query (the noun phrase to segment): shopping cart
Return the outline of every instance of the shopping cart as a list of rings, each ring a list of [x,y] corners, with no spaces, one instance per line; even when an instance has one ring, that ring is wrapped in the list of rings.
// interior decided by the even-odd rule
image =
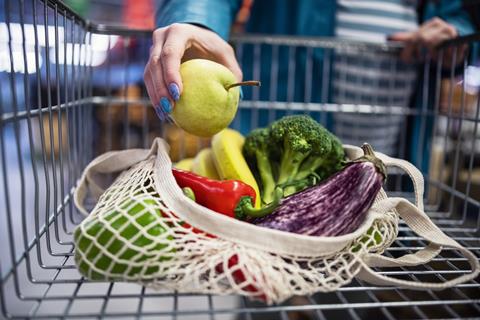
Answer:
[[[295,297],[280,305],[268,306],[239,297],[223,297],[150,290],[136,284],[91,282],[80,276],[74,265],[72,231],[82,218],[71,201],[77,180],[86,164],[95,156],[108,150],[137,147],[148,148],[155,136],[162,136],[170,143],[172,159],[176,160],[193,155],[199,149],[208,144],[208,140],[195,138],[156,118],[142,84],[143,67],[148,56],[150,33],[88,23],[59,2],[34,0],[9,1],[5,0],[5,22],[0,22],[0,114],[1,209],[0,214],[0,304],[3,318],[134,318],[249,319],[402,318],[455,318],[480,316],[480,279],[441,291],[415,291],[369,285],[357,280],[333,293],[321,293],[306,297]],[[244,132],[265,124],[285,114],[308,113],[347,139],[353,139],[338,126],[353,121],[354,138],[365,139],[416,164],[424,174],[427,192],[425,200],[428,213],[442,230],[478,256],[480,252],[480,172],[478,158],[479,90],[478,71],[467,65],[468,54],[461,56],[459,46],[478,44],[480,37],[478,33],[444,43],[435,60],[427,56],[419,80],[418,106],[410,108],[394,99],[365,101],[365,94],[342,95],[335,82],[346,75],[338,63],[352,55],[365,56],[376,54],[385,58],[387,66],[381,64],[369,66],[374,72],[383,73],[385,79],[375,84],[378,88],[402,86],[394,77],[399,67],[395,61],[400,47],[389,44],[372,44],[334,39],[246,36],[232,38],[239,60],[254,67],[244,71],[246,78],[261,79],[266,85],[261,88],[247,89],[238,114],[231,126]],[[468,262],[453,250],[445,250],[429,264],[408,268],[391,268],[382,272],[391,276],[416,281],[444,281],[469,271]],[[418,250],[427,244],[401,223],[398,238],[385,254],[394,257]],[[412,198],[411,186],[406,184],[401,171],[390,171],[387,185],[388,193]],[[362,130],[360,120],[366,116],[386,125],[379,140],[375,130]],[[279,64],[288,64],[288,74],[279,74]],[[452,50],[452,56],[446,62],[447,50]],[[375,89],[368,94],[375,97]]]

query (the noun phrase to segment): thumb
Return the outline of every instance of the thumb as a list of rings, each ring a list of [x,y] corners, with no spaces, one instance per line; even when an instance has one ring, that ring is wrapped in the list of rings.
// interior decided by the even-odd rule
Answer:
[[[413,39],[415,34],[414,32],[399,32],[392,34],[387,37],[388,40],[393,41],[405,42],[409,41]]]

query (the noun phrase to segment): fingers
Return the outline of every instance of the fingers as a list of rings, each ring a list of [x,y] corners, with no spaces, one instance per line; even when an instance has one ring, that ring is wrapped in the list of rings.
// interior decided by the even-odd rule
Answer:
[[[157,62],[160,55],[163,42],[163,34],[162,29],[158,29],[152,33],[153,44],[150,50],[150,56],[144,70],[144,80],[147,90],[149,96],[152,103],[154,107],[159,105],[160,99],[156,90],[158,83],[153,82],[155,81],[152,75],[160,71],[160,69]]]
[[[160,58],[155,55],[152,59],[151,63],[154,67],[150,68],[150,75],[153,86],[153,90],[155,91],[156,103],[154,106],[157,109],[162,109],[160,110],[156,110],[157,112],[162,111],[168,114],[172,111],[174,103],[171,97],[168,89],[163,78],[163,67]]]
[[[144,76],[144,81],[147,91],[149,97],[153,105],[155,105],[159,102],[158,101],[154,88],[153,83],[151,76],[150,69],[150,64],[148,61],[146,67],[145,65]]]
[[[152,67],[149,61],[146,66],[144,74],[144,81],[146,86],[147,92],[153,105],[155,111],[157,115],[162,121],[166,119],[165,114],[161,107],[160,103],[160,99],[159,92],[156,88],[155,81],[152,76],[152,74],[153,76]]]
[[[221,64],[228,68],[234,74],[238,81],[242,81],[243,75],[241,69],[236,59],[234,49],[230,45],[214,32],[204,29],[196,31],[191,43],[192,49],[196,50],[201,53],[201,56]]]
[[[413,34],[416,32],[398,32],[388,36],[388,39],[392,41],[396,41],[403,42],[409,41],[413,38]]]
[[[389,36],[389,40],[398,41],[404,43],[404,47],[400,54],[400,59],[407,63],[411,63],[416,56],[418,50],[417,39],[417,32],[399,32]]]
[[[157,114],[163,120],[165,117],[165,113],[170,113],[173,107],[173,100],[168,89],[168,87],[165,83],[163,73],[162,54],[164,45],[164,41],[166,37],[166,28],[161,28],[153,32],[153,45],[150,51],[150,57],[144,72],[144,78],[148,93]]]
[[[163,72],[163,78],[165,85],[168,89],[170,97],[175,101],[178,101],[183,88],[180,72],[180,68],[181,60],[188,46],[189,38],[177,25],[172,25],[169,29],[162,48],[161,55],[161,60]]]
[[[428,49],[429,54],[431,55],[433,59],[437,59],[438,57],[437,47],[443,42],[447,40],[451,39],[457,36],[458,34],[455,28],[439,18],[433,18],[427,22],[422,26],[421,31],[419,35],[419,40],[422,46]],[[446,51],[444,56],[445,66],[450,66],[452,63],[451,59],[453,51],[449,47]]]
[[[439,18],[433,18],[425,23],[418,31],[418,40],[421,44],[423,46],[427,48],[431,51],[435,50],[438,45],[445,41],[453,38],[457,36],[456,28]]]
[[[455,28],[439,18],[434,18],[424,23],[418,30],[411,32],[400,32],[392,35],[388,38],[394,41],[400,41],[405,43],[405,47],[402,51],[400,58],[406,62],[412,62],[414,58],[419,59],[423,57],[425,53],[425,49],[427,49],[432,58],[436,56],[436,49],[439,44],[446,40],[451,39],[457,36],[457,32]]]
[[[233,49],[230,45],[226,44],[228,48],[218,56],[218,62],[224,65],[229,69],[230,69],[240,83],[241,80],[242,82],[243,74],[235,56],[235,53]]]

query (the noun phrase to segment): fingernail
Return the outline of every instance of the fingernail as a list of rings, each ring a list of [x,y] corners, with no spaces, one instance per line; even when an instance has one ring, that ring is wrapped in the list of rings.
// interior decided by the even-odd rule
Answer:
[[[180,97],[179,88],[177,84],[175,83],[171,83],[168,85],[168,89],[170,94],[174,101],[178,101]]]
[[[153,107],[155,108],[154,109],[156,113],[158,118],[162,121],[166,120],[165,119],[165,116],[163,110],[162,112],[162,108],[158,105],[157,105]]]
[[[240,100],[243,100],[243,91],[241,87],[240,88],[240,94],[239,92],[240,96]]]
[[[160,103],[162,108],[165,113],[170,113],[172,109],[172,107],[169,100],[165,97],[163,97],[160,99]]]

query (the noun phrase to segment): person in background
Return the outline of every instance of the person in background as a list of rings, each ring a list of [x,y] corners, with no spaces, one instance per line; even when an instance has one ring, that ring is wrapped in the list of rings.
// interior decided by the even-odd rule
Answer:
[[[402,131],[405,131],[407,124],[407,110],[416,87],[419,62],[423,61],[427,54],[432,54],[437,44],[458,35],[456,28],[440,18],[435,17],[419,25],[420,18],[427,2],[409,1],[370,1],[338,0],[337,5],[335,36],[341,39],[358,40],[381,44],[388,40],[401,42],[406,46],[399,56],[390,52],[355,52],[351,50],[336,50],[336,57],[333,66],[334,77],[333,84],[333,102],[337,104],[346,104],[395,107],[396,112],[383,108],[377,108],[377,112],[351,113],[333,113],[333,129],[345,144],[360,145],[367,141],[374,146],[376,150],[392,156],[398,156],[405,141],[398,141]],[[446,67],[453,57],[450,49],[444,55],[443,63]],[[465,52],[463,48],[457,52],[457,63],[461,62]]]
[[[157,28],[153,33],[153,42],[148,63],[145,68],[144,78],[148,93],[155,108],[167,113],[171,112],[183,89],[179,69],[181,61],[196,58],[210,59],[224,65],[231,70],[240,82],[243,75],[233,49],[227,42],[231,29],[252,33],[309,36],[329,36],[381,43],[391,40],[404,43],[395,75],[403,84],[399,93],[392,90],[399,90],[381,81],[384,74],[378,72],[369,75],[370,79],[365,80],[369,63],[378,63],[378,56],[361,57],[363,65],[356,64],[357,55],[344,60],[336,60],[333,65],[333,92],[331,100],[336,103],[356,103],[407,106],[413,92],[416,75],[412,63],[418,60],[419,52],[425,51],[433,54],[436,46],[443,41],[474,32],[474,27],[468,13],[464,9],[460,0],[417,1],[413,0],[306,0],[298,1],[288,0],[268,1],[206,0],[200,1],[188,0],[166,1],[157,10]],[[340,114],[333,119],[334,132],[345,142],[359,141],[350,140],[359,134],[350,135],[349,129],[358,124],[358,119]],[[394,126],[393,135],[397,137],[403,123],[401,118],[377,116],[373,127],[389,127]],[[340,70],[346,70],[346,75],[353,72],[355,65],[364,70],[356,70],[362,77],[351,82],[350,77],[335,79]],[[279,64],[278,79],[286,78],[288,65]],[[320,62],[323,58],[323,52],[314,52],[314,59]],[[368,94],[375,88],[368,83],[374,83],[376,92],[374,101]],[[285,84],[278,82],[280,95],[284,90]],[[244,70],[252,68],[243,61]],[[368,115],[360,117],[368,122]],[[302,83],[296,84],[300,92]],[[392,153],[391,149],[385,147],[385,151]],[[359,90],[368,93],[359,95]],[[383,93],[377,95],[379,87]],[[313,87],[321,87],[317,82]],[[266,79],[261,79],[264,86]],[[322,79],[312,80],[318,82]]]
[[[372,51],[360,52],[340,48],[335,51],[335,58],[333,64],[333,93],[332,102],[336,104],[346,104],[376,106],[393,106],[406,108],[413,92],[416,78],[416,64],[398,61],[396,54]],[[336,21],[334,35],[339,38],[353,41],[358,40],[374,43],[385,43],[388,37],[394,39],[402,37],[402,33],[414,33],[418,28],[418,16],[415,2],[406,2],[338,0],[336,12]],[[335,112],[333,116],[333,129],[344,143],[358,146],[365,142],[369,142],[377,150],[395,157],[398,150],[398,139],[400,131],[405,124],[406,116],[386,113],[345,113]],[[403,60],[411,60],[406,55]]]

